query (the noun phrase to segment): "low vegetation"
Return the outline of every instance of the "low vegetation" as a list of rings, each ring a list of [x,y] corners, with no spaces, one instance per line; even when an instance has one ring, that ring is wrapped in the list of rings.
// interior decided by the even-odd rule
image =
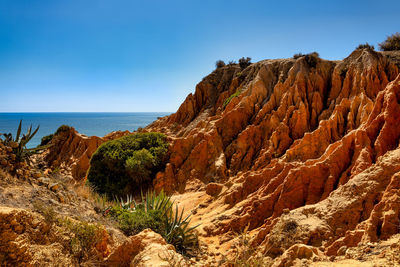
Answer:
[[[356,49],[358,50],[359,49],[365,49],[374,50],[375,48],[374,46],[367,43],[363,44],[358,45]]]
[[[315,68],[320,59],[319,56],[320,55],[316,52],[314,52],[307,54],[297,53],[293,55],[293,58],[296,59],[303,57],[304,57],[305,61],[306,61],[310,68]]]
[[[4,145],[12,148],[12,151],[15,156],[15,162],[22,162],[24,161],[30,163],[30,157],[34,154],[39,153],[42,147],[34,148],[29,150],[26,146],[33,137],[35,136],[39,129],[39,125],[32,133],[32,124],[28,129],[27,133],[21,135],[22,124],[22,120],[21,120],[18,127],[16,134],[14,139],[12,133],[8,133],[0,134],[0,137],[2,134],[4,138],[2,141]]]
[[[67,125],[61,125],[56,131],[54,134],[55,136],[63,132],[65,132],[69,131],[72,127]]]
[[[215,65],[217,69],[220,68],[224,67],[226,65],[224,61],[223,60],[219,60],[217,61],[216,61]]]
[[[39,146],[43,146],[47,145],[51,142],[54,137],[64,132],[70,131],[69,130],[73,127],[66,125],[61,125],[55,132],[55,133],[47,135],[42,137],[41,142]]]
[[[95,255],[96,245],[100,243],[107,235],[105,228],[99,224],[93,224],[83,221],[77,220],[73,220],[67,217],[62,217],[54,210],[52,206],[49,206],[39,201],[33,203],[34,210],[41,214],[44,218],[46,223],[50,226],[58,229],[57,232],[62,233],[68,237],[69,242],[65,246],[77,260],[81,263],[89,260],[91,256]],[[60,240],[60,244],[64,244],[63,240]]]
[[[53,138],[55,136],[52,134],[44,136],[41,138],[41,142],[39,146],[47,145]]]
[[[293,59],[297,59],[301,57],[306,56],[302,53],[297,53],[293,55]]]
[[[122,200],[116,201],[114,205],[106,209],[104,213],[106,216],[110,216],[114,218],[118,221],[120,229],[127,235],[133,235],[138,233],[147,228],[149,228],[158,233],[169,243],[175,246],[176,250],[181,253],[189,253],[197,244],[197,237],[193,230],[198,226],[189,227],[190,219],[190,215],[183,217],[183,209],[179,213],[177,205],[174,211],[172,202],[169,196],[162,192],[159,194],[149,191],[144,197],[142,194],[142,201],[138,205],[132,197],[127,197],[126,201]]]
[[[72,254],[80,260],[87,260],[90,254],[91,250],[95,249],[96,244],[100,243],[106,234],[104,227],[99,224],[90,224],[86,222],[82,221],[74,221],[68,218],[64,218],[59,220],[59,224],[67,229],[71,235],[70,240],[70,247]]]
[[[230,259],[225,257],[223,261],[229,265],[227,266],[242,267],[265,267],[270,266],[273,264],[270,262],[271,258],[267,258],[264,253],[257,252],[257,247],[253,246],[251,242],[248,229],[250,225],[247,225],[244,229],[242,233],[241,233],[236,236],[237,242],[234,243],[234,252]]]
[[[311,68],[315,68],[319,60],[319,54],[317,52],[313,52],[311,53],[310,53],[306,55],[305,56],[305,60],[307,63]]]
[[[223,104],[223,108],[225,108],[231,101],[234,97],[238,97],[240,94],[241,93],[239,89],[237,91],[231,95],[225,100]]]
[[[168,145],[165,135],[160,133],[137,133],[103,143],[92,156],[88,173],[88,181],[95,189],[99,194],[105,194],[110,198],[116,195],[118,196],[125,195],[132,192],[136,192],[142,188],[150,184],[156,173],[164,167],[168,149]]]
[[[241,69],[244,69],[251,65],[251,58],[249,57],[243,57],[239,59],[239,65]]]
[[[387,37],[387,38],[384,42],[380,43],[379,44],[380,50],[385,51],[391,51],[400,50],[400,33],[396,33],[392,35]]]

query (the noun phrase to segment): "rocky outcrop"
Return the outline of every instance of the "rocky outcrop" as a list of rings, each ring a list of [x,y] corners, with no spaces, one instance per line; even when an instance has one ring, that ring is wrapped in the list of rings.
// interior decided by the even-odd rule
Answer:
[[[139,234],[129,237],[127,241],[126,241],[113,251],[113,253],[107,258],[105,262],[107,266],[135,266],[139,267],[154,266],[170,266],[171,263],[175,263],[178,266],[187,266],[183,257],[175,251],[174,245],[167,244],[165,240],[158,234],[149,229],[146,229]]]
[[[67,266],[71,266],[77,264],[70,255],[64,253],[65,248],[62,244],[62,237],[58,235],[52,230],[50,225],[44,221],[40,215],[21,209],[17,209],[4,207],[0,207],[0,266],[37,266],[50,264],[57,264]]]
[[[353,246],[362,241],[375,240],[391,236],[399,226],[397,199],[399,162],[397,158],[400,134],[400,92],[399,57],[366,49],[358,49],[342,61],[326,61],[318,58],[316,66],[310,65],[305,58],[261,61],[241,70],[235,66],[227,66],[216,70],[197,85],[195,95],[189,95],[176,113],[168,117],[162,118],[150,125],[144,130],[165,132],[173,139],[170,160],[165,172],[159,173],[154,182],[155,187],[185,192],[188,182],[196,181],[202,184],[212,184],[205,187],[210,194],[213,183],[223,184],[225,188],[214,201],[227,206],[220,216],[224,220],[213,220],[213,224],[205,227],[207,236],[220,236],[232,230],[239,231],[247,225],[257,233],[254,242],[268,249],[286,210],[297,221],[302,232],[298,239],[280,246],[274,243],[275,251],[271,255],[276,256],[281,254],[294,244],[301,243],[317,247],[327,255],[335,255],[341,246]],[[225,101],[233,95],[230,102]]]
[[[315,58],[315,64],[306,57],[260,61],[243,69],[233,64],[217,69],[198,84],[194,94],[190,94],[175,114],[159,119],[143,130],[167,133],[170,140],[170,157],[165,169],[154,178],[154,189],[181,194],[196,193],[196,200],[177,197],[181,204],[193,208],[193,221],[200,222],[200,241],[212,243],[211,247],[228,251],[233,232],[239,232],[247,226],[254,236],[253,243],[269,256],[276,258],[281,266],[289,265],[297,258],[313,259],[339,255],[350,247],[387,238],[395,234],[400,225],[398,204],[400,161],[400,95],[400,52],[376,52],[369,49],[357,49],[342,61],[331,61]],[[48,158],[49,163],[71,165],[75,177],[83,177],[88,165],[90,156],[101,142],[107,139],[81,137],[74,131],[66,134],[54,147]],[[123,263],[132,264],[133,256]]]
[[[44,159],[50,167],[59,167],[68,169],[76,180],[81,180],[86,176],[86,172],[89,167],[89,164],[91,156],[102,143],[106,141],[116,139],[125,135],[132,134],[128,131],[115,131],[103,137],[92,136],[88,137],[79,133],[72,127],[67,130],[62,132],[55,136],[51,142],[51,146],[44,156]]]

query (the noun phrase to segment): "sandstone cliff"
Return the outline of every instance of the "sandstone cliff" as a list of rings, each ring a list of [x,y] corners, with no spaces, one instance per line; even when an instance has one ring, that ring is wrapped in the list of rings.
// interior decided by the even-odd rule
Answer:
[[[131,133],[128,131],[117,131],[110,133],[103,137],[92,136],[88,137],[79,133],[72,127],[65,131],[61,132],[52,139],[50,148],[43,156],[49,167],[67,169],[77,181],[85,178],[87,169],[88,169],[91,156],[102,143],[111,140],[121,137]]]
[[[399,219],[400,131],[400,52],[377,52],[367,49],[357,49],[342,61],[329,61],[318,58],[315,65],[305,58],[266,60],[255,63],[243,70],[237,65],[230,65],[217,69],[198,84],[194,94],[190,94],[175,114],[159,119],[143,130],[166,133],[171,141],[169,161],[164,171],[157,174],[153,184],[156,189],[176,193],[175,200],[193,213],[194,220],[202,223],[200,230],[201,241],[207,244],[211,251],[228,251],[235,237],[232,232],[242,231],[248,224],[254,245],[258,245],[263,254],[274,257],[285,266],[288,255],[312,254],[321,257],[341,255],[350,247],[386,239],[397,233],[400,225]],[[50,163],[71,166],[74,177],[79,179],[85,176],[91,154],[103,141],[123,134],[107,138],[84,138],[72,131],[58,141],[46,158]]]
[[[210,202],[209,207],[224,206],[212,222],[203,224],[204,236],[221,236],[230,231],[239,231],[249,224],[255,235],[254,243],[261,245],[271,256],[278,256],[295,243],[300,243],[315,246],[327,255],[335,255],[342,246],[351,247],[363,242],[385,239],[396,233],[399,226],[398,195],[398,178],[400,174],[399,148],[400,126],[400,93],[399,54],[377,52],[366,49],[359,49],[343,60],[334,62],[319,59],[315,66],[310,65],[303,56],[297,59],[266,60],[255,63],[243,70],[236,66],[227,66],[216,70],[197,85],[195,93],[189,95],[176,113],[152,123],[146,130],[164,132],[172,138],[171,156],[164,172],[158,174],[154,183],[155,187],[183,193],[189,189],[188,184],[198,183],[200,190],[209,188],[208,183],[219,183],[222,191]],[[301,238],[284,243],[274,240],[274,233],[281,233],[283,223],[295,220],[298,231],[302,231]],[[227,104],[223,101],[236,92],[240,93]],[[200,213],[194,216],[207,216]]]

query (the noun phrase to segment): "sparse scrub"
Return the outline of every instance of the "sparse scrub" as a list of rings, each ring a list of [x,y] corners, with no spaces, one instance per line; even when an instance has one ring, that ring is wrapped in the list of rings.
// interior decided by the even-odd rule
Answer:
[[[235,246],[233,256],[229,260],[225,257],[224,261],[230,266],[235,267],[264,267],[271,266],[272,263],[268,259],[264,253],[257,252],[257,247],[252,245],[248,231],[249,225],[247,225],[241,234],[237,235],[237,241],[234,246]]]
[[[315,68],[317,64],[320,59],[319,58],[319,54],[316,52],[311,52],[313,53],[306,54],[298,53],[293,55],[293,58],[296,59],[303,57],[305,58],[305,60],[309,66],[309,67],[314,68]]]
[[[277,256],[283,253],[287,249],[293,245],[299,243],[303,243],[303,237],[306,232],[307,231],[294,220],[294,219],[283,216],[278,223],[274,226],[269,235],[268,244],[268,255]]]
[[[241,69],[244,69],[251,65],[251,58],[249,57],[243,57],[239,59],[239,65]]]
[[[374,46],[367,43],[363,44],[358,45],[356,49],[365,49],[374,50],[375,48]]]
[[[234,97],[238,97],[240,94],[241,93],[239,89],[237,91],[231,95],[225,100],[223,104],[223,108],[225,108],[230,102]]]
[[[69,236],[69,241],[63,245],[76,257],[79,262],[87,261],[96,249],[96,245],[106,237],[107,233],[102,225],[98,224],[91,224],[87,222],[74,220],[67,217],[59,217],[52,206],[48,206],[39,201],[33,202],[34,209],[44,217],[46,223],[50,225],[59,231]],[[60,243],[65,243],[61,240],[60,238]]]
[[[317,52],[313,52],[311,53],[310,53],[306,55],[305,56],[305,60],[307,63],[311,68],[315,68],[319,60],[319,54]]]
[[[222,60],[218,60],[218,62],[217,60],[215,64],[216,68],[216,69],[224,67],[226,65],[224,61]]]
[[[57,219],[57,214],[53,208],[52,206],[45,205],[45,204],[39,201],[35,201],[33,204],[33,206],[34,210],[41,214],[44,218],[46,222],[50,225],[51,225],[57,222],[58,218]]]
[[[303,54],[301,53],[297,53],[293,55],[293,59],[297,59],[306,55]]]
[[[67,125],[61,125],[56,131],[54,134],[55,135],[57,135],[63,132],[65,132],[69,131],[72,127]]]
[[[120,196],[139,189],[149,184],[156,173],[164,167],[168,149],[168,145],[165,135],[160,133],[137,133],[137,134],[125,136],[121,138],[103,143],[96,151],[93,155],[90,161],[90,167],[88,171],[88,181],[96,190],[99,194],[105,194],[110,198],[114,195]]]
[[[43,146],[48,144],[53,138],[54,135],[52,134],[45,136],[41,138],[41,142],[39,146]]]
[[[71,251],[80,261],[87,260],[91,252],[95,247],[103,238],[106,233],[104,227],[98,224],[90,224],[86,222],[77,221],[73,221],[69,218],[59,219],[59,224],[69,230],[72,235],[70,241]]]
[[[379,44],[380,50],[383,51],[391,51],[400,50],[400,33],[397,32],[397,33],[387,37],[387,38],[384,42],[380,43]]]

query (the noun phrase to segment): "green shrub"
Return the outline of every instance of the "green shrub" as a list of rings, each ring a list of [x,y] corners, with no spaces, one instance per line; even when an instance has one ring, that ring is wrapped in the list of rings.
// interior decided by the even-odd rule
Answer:
[[[119,223],[120,229],[127,235],[133,235],[138,233],[142,231],[147,228],[149,228],[158,233],[162,233],[164,230],[164,224],[163,222],[164,218],[159,210],[152,210],[146,211],[140,208],[134,212],[120,211],[120,216],[116,217]]]
[[[151,182],[154,175],[164,167],[168,149],[168,145],[165,135],[160,133],[138,133],[122,137],[118,139],[109,141],[101,145],[92,156],[88,173],[88,181],[95,189],[99,194],[105,194],[110,197],[114,195],[122,195],[134,191]]]
[[[374,46],[367,43],[363,44],[358,45],[356,49],[365,49],[374,50],[375,48]]]
[[[387,38],[384,42],[380,43],[379,44],[380,50],[385,51],[391,51],[400,50],[400,33],[396,33],[392,35],[387,37]]]
[[[249,57],[245,58],[243,57],[239,59],[239,65],[241,69],[244,69],[250,65],[251,65],[251,58]]]
[[[57,135],[63,132],[65,132],[69,131],[72,127],[67,125],[61,125],[56,131],[54,134],[55,135]]]
[[[52,134],[45,136],[41,138],[41,142],[39,146],[43,146],[46,145],[53,139],[54,135]]]
[[[113,217],[118,221],[120,229],[127,235],[133,235],[138,233],[147,228],[149,228],[163,236],[164,239],[169,243],[175,246],[178,252],[183,253],[187,253],[197,245],[197,237],[193,231],[198,225],[189,228],[190,218],[190,213],[187,217],[183,218],[183,210],[179,213],[177,205],[174,212],[172,208],[173,204],[169,196],[165,195],[162,191],[160,194],[156,194],[150,191],[144,197],[142,194],[142,202],[138,205],[132,197],[128,197],[126,202],[121,199],[120,201],[116,201],[115,205],[106,210],[105,214]]]
[[[237,91],[231,95],[225,100],[223,104],[223,108],[225,108],[230,102],[234,97],[238,97],[240,94],[241,93],[239,89]]]
[[[83,259],[88,258],[89,254],[96,244],[100,242],[105,232],[104,227],[98,224],[90,224],[86,222],[82,221],[73,221],[68,218],[59,219],[59,225],[64,227],[69,230],[71,237],[70,241],[71,251],[80,261]]]
[[[223,60],[219,60],[217,61],[216,61],[215,65],[217,69],[220,68],[224,67],[226,65],[224,61]]]

